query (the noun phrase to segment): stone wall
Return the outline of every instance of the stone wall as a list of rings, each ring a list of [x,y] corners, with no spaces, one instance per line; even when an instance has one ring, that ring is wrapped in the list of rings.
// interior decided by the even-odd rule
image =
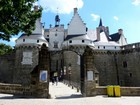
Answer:
[[[120,77],[120,85],[123,86],[128,86],[139,87],[140,85],[140,77],[139,79],[140,73],[140,63],[139,65],[140,57],[140,48],[134,48],[130,50],[125,49],[127,50],[121,51],[120,57],[119,55],[118,60],[118,68],[120,76],[119,79]]]
[[[65,68],[66,66],[66,74],[64,76],[66,80],[70,80],[71,82],[80,84],[80,67],[79,62],[80,58],[77,56],[80,56],[75,53],[76,52],[70,51],[64,51],[63,54],[64,62],[63,60],[64,64]],[[70,72],[69,70],[70,68]]]
[[[0,82],[7,83],[12,83],[13,81],[13,72],[15,69],[15,51],[13,52],[12,53],[0,56]]]
[[[116,56],[115,52],[111,51],[94,51],[92,52],[93,54],[93,62],[92,62],[95,66],[99,73],[99,85],[102,86],[111,85],[115,85],[119,84],[117,82],[117,71],[116,67],[117,69],[116,65],[117,61],[116,63],[116,59],[115,55]]]
[[[6,84],[0,83],[0,93],[7,94],[21,95],[23,95],[27,97],[27,96],[31,96],[32,94],[30,87],[31,86],[25,86],[27,87],[17,84]]]
[[[113,85],[130,86],[140,86],[140,79],[139,77],[140,73],[139,68],[140,70],[139,60],[140,62],[140,48],[135,48],[130,50],[116,51],[93,51],[94,62],[93,63],[99,72],[99,84],[100,86]]]
[[[120,87],[120,90],[121,96],[140,96],[140,87]],[[96,90],[96,95],[107,95],[107,87],[101,86],[103,87],[97,87]]]
[[[37,45],[24,46],[24,45],[20,47],[17,47],[16,50],[16,55],[15,59],[16,59],[15,64],[15,68],[14,72],[13,70],[14,74],[13,82],[17,84],[23,84],[27,85],[31,83],[31,74],[30,74],[33,70],[38,64],[39,49]],[[32,59],[31,57],[32,64],[22,64],[23,60],[23,52],[32,52]]]

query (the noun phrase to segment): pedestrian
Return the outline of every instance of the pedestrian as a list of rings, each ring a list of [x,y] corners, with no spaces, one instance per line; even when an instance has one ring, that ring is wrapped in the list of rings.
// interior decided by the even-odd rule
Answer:
[[[58,84],[58,80],[59,82],[58,76],[56,76],[56,87]]]
[[[52,79],[52,85],[54,85],[55,80],[53,76]]]

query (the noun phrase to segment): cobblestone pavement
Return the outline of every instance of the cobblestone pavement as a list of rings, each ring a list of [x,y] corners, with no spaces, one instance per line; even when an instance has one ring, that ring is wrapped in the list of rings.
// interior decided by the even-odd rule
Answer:
[[[0,105],[140,105],[140,97],[123,97],[113,98],[105,96],[88,97],[82,97],[80,93],[81,92],[77,92],[76,89],[71,89],[71,88],[67,86],[62,83],[58,83],[58,85],[52,85],[50,82],[50,93],[52,97],[52,99],[36,99],[30,98],[15,98],[11,95],[5,94],[0,94]]]

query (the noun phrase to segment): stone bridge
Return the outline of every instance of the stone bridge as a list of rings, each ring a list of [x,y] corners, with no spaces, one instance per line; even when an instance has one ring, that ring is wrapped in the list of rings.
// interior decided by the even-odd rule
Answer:
[[[29,86],[24,86],[17,84],[8,84],[0,83],[0,93],[7,94],[12,94],[16,96],[29,97],[37,97],[38,94],[42,94],[46,93],[43,91],[41,91],[45,93],[42,93],[38,90],[35,90],[38,88],[34,88],[37,86],[31,86],[33,85]],[[121,94],[121,96],[140,96],[140,87],[122,87],[120,88]],[[98,86],[94,89],[96,90],[96,95],[107,95],[107,87],[105,86]]]

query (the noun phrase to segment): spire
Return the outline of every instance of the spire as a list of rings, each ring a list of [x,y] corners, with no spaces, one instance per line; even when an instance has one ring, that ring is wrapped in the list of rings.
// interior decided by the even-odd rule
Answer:
[[[100,26],[104,26],[102,24],[102,19],[100,18],[99,28]]]

